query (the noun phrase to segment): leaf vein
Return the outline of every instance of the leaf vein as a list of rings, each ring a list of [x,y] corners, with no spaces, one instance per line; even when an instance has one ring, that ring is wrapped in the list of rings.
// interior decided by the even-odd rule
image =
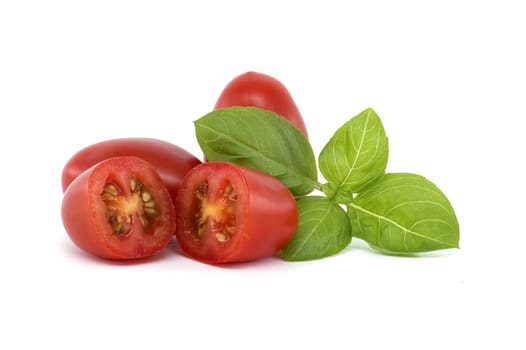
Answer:
[[[451,244],[445,241],[431,237],[427,236],[424,234],[410,229],[405,227],[388,217],[372,212],[361,206],[353,202],[347,204],[356,210],[360,211],[366,214],[377,218],[380,225],[382,221],[388,222],[387,223],[396,227],[404,231],[404,234],[410,234],[425,240],[433,241],[435,243],[447,246],[451,246]],[[378,243],[380,236],[380,230],[378,230]]]
[[[293,258],[302,250],[305,245],[311,238],[316,232],[317,230],[327,217],[329,215],[330,209],[326,211],[325,212],[322,217],[318,222],[310,231],[303,240],[301,244],[297,247],[296,251],[292,254],[291,253],[291,258]]]
[[[242,146],[250,152],[258,152],[263,159],[281,168],[285,169],[287,173],[295,174],[293,175],[302,179],[309,184],[313,185],[316,187],[318,186],[317,182],[304,174],[296,170],[296,168],[286,165],[273,158],[272,155],[267,154],[261,149],[260,149],[233,137],[227,133],[224,133],[217,130],[204,124],[199,124],[202,128],[206,129],[213,134],[217,135],[217,140],[226,139]],[[254,138],[259,142],[260,141],[258,138]]]

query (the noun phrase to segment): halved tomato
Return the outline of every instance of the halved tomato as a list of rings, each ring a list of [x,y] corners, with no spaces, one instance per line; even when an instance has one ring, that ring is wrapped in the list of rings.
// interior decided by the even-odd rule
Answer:
[[[101,161],[81,174],[69,185],[64,194],[61,211],[64,226],[72,241],[81,249],[96,256],[109,259],[124,259],[141,258],[153,255],[167,245],[173,236],[176,226],[174,206],[166,186],[151,164],[140,158],[134,157],[116,157]]]
[[[182,250],[187,255],[197,260],[208,263],[222,263],[248,261],[271,256],[280,250],[293,236],[298,224],[298,213],[295,200],[289,190],[277,179],[267,174],[230,163],[218,162],[210,162],[199,165],[191,170],[184,179],[176,200],[176,209],[177,225],[176,236]]]

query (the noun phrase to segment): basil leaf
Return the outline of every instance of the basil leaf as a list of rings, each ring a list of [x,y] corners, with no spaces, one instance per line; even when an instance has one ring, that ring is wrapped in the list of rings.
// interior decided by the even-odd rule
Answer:
[[[270,111],[252,107],[231,107],[213,111],[194,122],[198,141],[207,159],[211,161],[224,161],[234,163],[264,172],[276,177],[284,183],[295,196],[306,195],[314,189],[320,187],[317,181],[318,174],[314,154],[310,144],[302,132],[284,118]]]
[[[385,173],[388,156],[388,140],[380,119],[373,109],[368,108],[351,119],[340,128],[336,132],[320,153],[319,164],[321,172],[329,183],[323,187],[324,194],[340,203],[352,200],[353,194],[361,191]]]
[[[400,254],[422,252],[450,248],[458,248],[459,240],[459,225],[454,211],[450,203],[443,193],[430,181],[419,175],[404,173],[391,173],[384,176],[380,181],[357,196],[348,206],[354,236],[362,239],[369,243],[372,247],[387,253]]]
[[[339,206],[325,197],[317,196],[309,196],[298,199],[297,203],[299,214],[299,224],[294,236],[282,250],[281,255],[285,260],[292,261],[296,261],[309,260],[321,258],[335,254],[346,248],[351,241],[351,225],[344,210]]]

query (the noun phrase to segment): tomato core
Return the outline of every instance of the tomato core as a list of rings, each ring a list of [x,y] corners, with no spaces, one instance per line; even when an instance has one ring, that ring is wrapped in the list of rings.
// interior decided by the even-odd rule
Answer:
[[[207,229],[214,235],[217,241],[223,243],[228,241],[234,233],[235,229],[235,225],[234,204],[237,199],[237,195],[230,184],[227,184],[222,192],[213,200],[209,194],[208,182],[203,182],[197,186],[194,191],[194,195],[197,200],[197,206],[195,216],[196,227],[193,233],[199,238],[202,238]]]
[[[130,232],[133,220],[139,219],[145,233],[149,233],[150,223],[153,219],[159,215],[159,209],[150,192],[139,179],[131,178],[128,191],[124,191],[115,183],[109,182],[104,185],[101,196],[106,206],[106,219],[111,226],[113,235],[119,237],[127,236]],[[126,195],[126,193],[131,193],[131,195]]]

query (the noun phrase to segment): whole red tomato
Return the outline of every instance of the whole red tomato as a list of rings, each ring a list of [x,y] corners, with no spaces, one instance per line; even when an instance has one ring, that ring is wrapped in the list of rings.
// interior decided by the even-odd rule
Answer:
[[[174,202],[179,187],[185,174],[192,168],[202,162],[182,148],[168,142],[151,138],[122,138],[103,141],[86,147],[75,154],[66,164],[63,169],[62,176],[62,188],[64,192],[74,179],[87,169],[103,160],[113,157],[126,156],[135,156],[143,159],[152,164],[155,169],[163,181],[166,185],[171,196]]]
[[[151,164],[140,158],[134,157],[116,157],[104,160],[83,172],[69,185],[64,194],[61,211],[63,224],[72,241],[81,249],[96,256],[108,259],[126,259],[141,258],[153,255],[166,246],[173,236],[176,226],[174,206],[167,188]]]
[[[270,256],[279,251],[293,236],[298,224],[298,213],[295,199],[286,187],[276,178],[261,172],[230,163],[218,162],[210,162],[199,165],[191,170],[184,179],[176,200],[176,210],[177,224],[176,237],[183,252],[190,257],[206,263],[222,263],[248,261]]]
[[[278,80],[268,75],[255,72],[248,72],[234,78],[224,89],[220,95],[214,108],[217,109],[236,106],[251,106],[272,111],[282,116],[287,119],[307,136],[307,129],[299,110],[291,95],[285,86]]]

